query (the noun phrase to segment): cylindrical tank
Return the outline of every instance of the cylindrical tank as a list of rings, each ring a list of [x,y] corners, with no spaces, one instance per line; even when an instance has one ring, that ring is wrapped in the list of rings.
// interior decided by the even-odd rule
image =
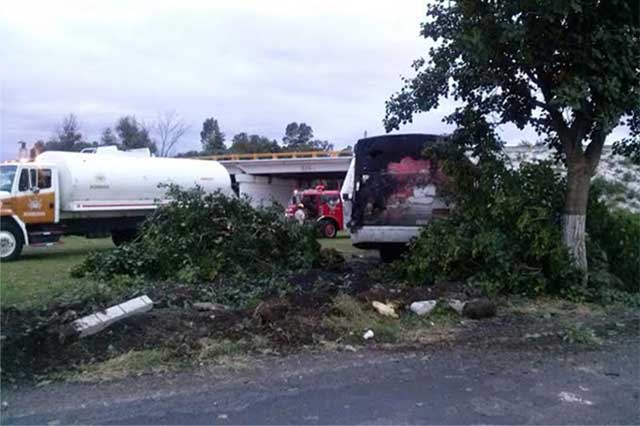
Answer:
[[[228,195],[232,194],[230,175],[222,165],[215,161],[169,158],[130,156],[120,153],[75,153],[50,151],[39,154],[34,163],[55,166],[58,171],[60,206],[60,211],[79,211],[136,210],[153,208],[158,201],[165,198],[166,188],[159,187],[160,184],[177,184],[184,188],[191,188],[198,185],[208,192],[219,190]]]

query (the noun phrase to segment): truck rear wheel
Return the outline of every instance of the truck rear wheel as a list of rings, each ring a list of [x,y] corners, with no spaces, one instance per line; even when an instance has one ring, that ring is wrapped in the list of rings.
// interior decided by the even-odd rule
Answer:
[[[16,260],[21,254],[24,244],[22,232],[19,227],[14,224],[9,222],[10,223],[3,223],[0,227],[0,259],[3,261],[9,261]]]
[[[325,219],[319,222],[321,236],[325,238],[335,238],[337,234],[337,227],[335,223],[331,220],[330,220]]]
[[[380,258],[383,263],[390,263],[394,261],[399,260],[402,256],[407,250],[407,246],[403,244],[389,244],[379,248],[379,252]]]
[[[138,233],[137,229],[128,229],[124,230],[111,231],[111,234],[114,245],[119,246],[123,244],[131,242],[137,237]]]

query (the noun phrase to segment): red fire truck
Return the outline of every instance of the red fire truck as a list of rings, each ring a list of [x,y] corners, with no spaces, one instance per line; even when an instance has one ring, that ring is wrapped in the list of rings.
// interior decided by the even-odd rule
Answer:
[[[326,238],[334,238],[339,230],[344,228],[343,207],[338,190],[325,190],[323,185],[318,185],[313,189],[309,189],[301,191],[295,190],[286,212],[287,218],[303,223],[313,222],[317,224],[321,235]]]

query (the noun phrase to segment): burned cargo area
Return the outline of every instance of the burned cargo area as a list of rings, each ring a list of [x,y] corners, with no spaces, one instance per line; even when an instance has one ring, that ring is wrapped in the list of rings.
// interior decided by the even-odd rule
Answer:
[[[447,205],[440,195],[442,186],[448,181],[440,163],[424,158],[422,154],[426,147],[447,141],[445,137],[437,135],[419,134],[389,135],[358,140],[354,150],[356,160],[355,165],[354,193],[350,229],[356,230],[366,225],[417,226],[426,224],[434,217],[448,213]]]

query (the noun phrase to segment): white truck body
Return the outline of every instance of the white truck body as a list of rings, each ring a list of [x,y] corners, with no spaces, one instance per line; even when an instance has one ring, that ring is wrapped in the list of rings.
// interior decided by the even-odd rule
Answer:
[[[117,216],[121,210],[146,210],[155,208],[158,202],[164,201],[166,190],[159,185],[172,183],[188,189],[198,184],[207,192],[221,191],[228,195],[231,194],[230,176],[224,167],[215,161],[151,157],[128,156],[109,153],[88,154],[50,151],[40,154],[33,162],[38,165],[55,167],[58,172],[58,186],[61,217],[65,218],[65,213],[87,212],[87,216],[96,211],[111,212]]]

